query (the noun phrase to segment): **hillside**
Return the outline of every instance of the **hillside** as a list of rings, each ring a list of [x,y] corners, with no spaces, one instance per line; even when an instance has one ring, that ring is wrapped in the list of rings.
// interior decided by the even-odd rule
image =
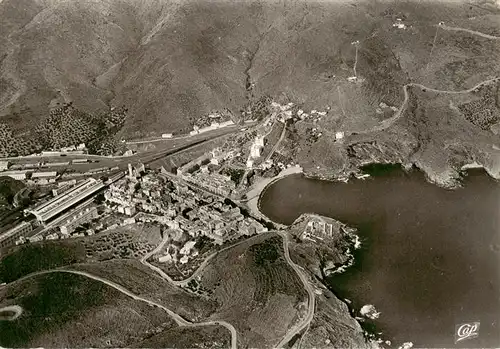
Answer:
[[[0,321],[0,346],[7,347],[120,347],[128,346],[151,336],[156,331],[177,326],[161,309],[155,309],[142,302],[134,300],[99,282],[81,276],[56,273],[38,276],[9,285],[0,290],[0,308],[11,305],[16,305],[22,307],[22,313],[17,319],[10,321]]]
[[[52,347],[185,347],[227,347],[231,341],[227,329],[220,326],[201,326],[192,328],[180,327],[164,310],[149,306],[143,301],[135,300],[98,280],[93,280],[87,277],[65,273],[51,273],[44,275],[26,275],[31,272],[52,269],[63,264],[68,269],[89,274],[120,286],[141,298],[158,302],[189,321],[200,322],[215,311],[215,302],[197,297],[168,283],[138,261],[130,259],[116,259],[93,263],[74,264],[85,260],[82,251],[75,248],[77,244],[54,242],[50,244],[28,246],[15,250],[1,259],[0,272],[9,283],[0,288],[0,345],[7,347],[31,347],[35,346]],[[8,307],[20,307],[22,311],[19,317],[9,320]],[[35,265],[30,271],[26,265],[19,265],[22,258]],[[12,267],[22,268],[17,274],[12,274]]]
[[[240,346],[245,347],[249,346],[264,348],[272,347],[284,336],[292,325],[300,321],[306,311],[307,299],[303,284],[286,262],[284,258],[281,238],[273,234],[265,234],[252,239],[218,255],[208,264],[200,280],[191,285],[206,292],[218,303],[217,310],[210,318],[224,320],[233,324],[239,333]]]
[[[14,201],[15,194],[26,186],[20,181],[15,180],[9,177],[0,177],[0,212],[12,208]]]
[[[135,344],[130,347],[145,348],[162,348],[166,347],[173,348],[227,348],[230,344],[230,337],[226,330],[221,328],[218,326],[202,326],[204,327],[188,328],[184,328],[178,327],[173,329],[169,329],[164,331],[145,340]]]
[[[403,100],[402,85],[410,80],[440,88],[463,88],[500,71],[497,55],[498,45],[476,37],[460,37],[462,33],[440,31],[436,37],[436,24],[443,20],[448,26],[464,27],[494,35],[499,33],[498,10],[492,1],[458,2],[411,1],[317,2],[297,1],[283,2],[253,1],[233,3],[159,0],[144,2],[130,0],[100,1],[3,0],[0,4],[0,57],[1,61],[0,122],[11,126],[15,133],[27,130],[47,115],[51,109],[70,102],[85,113],[98,114],[108,110],[110,106],[123,106],[129,110],[122,133],[126,137],[165,132],[186,132],[200,116],[215,110],[230,110],[236,118],[247,102],[265,95],[301,104],[306,108],[329,106],[337,115],[337,123],[353,129],[366,127],[375,121],[375,107],[382,101],[389,105],[397,105]],[[350,84],[346,79],[354,74],[354,62],[362,84]],[[403,31],[394,27],[398,18],[407,26]],[[474,47],[485,49],[487,54],[475,54]],[[356,59],[355,40],[360,42]]]

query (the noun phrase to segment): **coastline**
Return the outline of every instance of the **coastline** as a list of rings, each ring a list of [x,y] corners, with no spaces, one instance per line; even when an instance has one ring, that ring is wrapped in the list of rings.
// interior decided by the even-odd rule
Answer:
[[[345,299],[338,297],[334,287],[328,281],[328,276],[344,272],[355,264],[361,252],[359,249],[360,245],[359,236],[349,229],[343,232],[350,246],[347,250],[342,252],[346,258],[345,263],[334,265],[325,273],[323,279],[317,280],[333,293],[340,302],[345,304],[349,310],[350,316],[360,325],[363,330],[363,335],[368,342],[384,346],[385,342],[384,334],[372,324],[367,324],[359,314],[360,309],[354,308],[352,303]],[[357,175],[371,172],[364,171],[362,167],[358,167],[356,171],[351,171],[339,175],[326,178],[321,178],[321,176],[310,175],[299,167],[301,171],[283,171],[275,177],[259,181],[251,191],[252,197],[247,203],[253,213],[275,224],[275,223],[261,211],[260,203],[260,199],[268,188],[279,180],[293,174],[301,174],[305,177],[334,183],[337,182],[347,182],[350,180],[365,180]],[[396,166],[406,173],[414,170],[419,171],[424,175],[426,181],[444,189],[458,189],[463,181],[459,180],[453,185],[443,185],[443,181],[435,181],[428,175],[426,171],[414,165],[410,166],[406,164],[396,163],[383,163],[380,165]],[[474,162],[457,169],[456,172],[465,171],[479,168],[484,170],[490,177],[496,179],[484,166]],[[287,226],[282,225],[280,227],[289,228],[301,220],[316,217],[324,217],[314,212],[304,213],[297,217],[291,225]],[[328,219],[337,220],[332,217],[324,216]],[[370,163],[363,165],[378,164],[380,163]],[[378,175],[373,174],[374,178]]]
[[[446,171],[438,173],[414,163],[390,162],[368,162],[360,164],[354,169],[347,170],[339,174],[330,176],[320,175],[313,173],[309,173],[305,170],[302,174],[307,178],[330,182],[342,182],[347,183],[352,179],[356,180],[361,179],[365,179],[365,173],[372,177],[376,175],[362,169],[373,165],[390,166],[399,166],[401,170],[407,173],[413,170],[417,170],[423,173],[427,182],[444,189],[457,189],[461,187],[463,178],[463,173],[469,170],[475,170],[479,169],[484,170],[489,177],[500,182],[500,164],[498,167],[499,173],[495,174],[496,169],[494,165],[490,166],[484,165],[474,161],[458,167],[454,167],[450,168]]]
[[[354,308],[352,302],[339,296],[332,284],[328,283],[328,277],[334,274],[343,273],[355,263],[356,255],[361,247],[361,242],[356,229],[334,218],[314,213],[303,213],[294,220],[292,224],[288,226],[286,233],[293,236],[298,233],[293,231],[310,220],[319,220],[325,223],[333,224],[338,226],[337,233],[334,233],[333,240],[342,240],[348,245],[347,249],[345,246],[341,249],[333,247],[333,245],[338,246],[337,243],[320,239],[315,242],[312,240],[303,240],[303,243],[308,244],[314,249],[318,249],[316,254],[310,250],[309,256],[315,256],[308,260],[314,264],[312,264],[303,261],[299,265],[311,275],[313,280],[318,283],[319,288],[323,287],[331,293],[330,302],[341,304],[346,307],[349,317],[359,325],[359,334],[362,335],[368,345],[372,348],[381,348],[381,344],[385,343],[381,337],[381,333],[375,328],[367,327],[362,317],[358,316],[360,309]],[[339,253],[345,257],[342,262],[330,260],[330,263],[323,261],[317,260],[317,252],[325,248],[330,249],[334,254]],[[315,270],[315,264],[319,262],[319,270]],[[301,250],[301,253],[305,253],[305,250]],[[323,252],[321,255],[325,256]]]
[[[383,345],[384,334],[380,335],[379,331],[375,328],[371,328],[372,324],[367,325],[356,316],[360,310],[352,307],[351,303],[341,298],[337,297],[342,302],[351,310],[351,316],[357,320],[362,326],[365,333],[365,338]],[[393,164],[400,165],[402,171],[407,172],[414,171],[424,175],[426,182],[433,184],[437,187],[445,189],[453,190],[461,187],[467,185],[467,181],[461,175],[453,186],[446,186],[442,185],[442,181],[437,182],[432,180],[425,169],[422,169],[415,165],[409,166],[402,164]],[[495,181],[499,180],[498,176],[494,176],[496,168],[494,165],[486,166],[474,161],[457,167],[453,170],[464,175],[469,171],[474,172],[479,168],[481,175],[485,175]],[[351,263],[347,263],[336,270],[336,272],[341,272],[341,269],[348,268],[358,258],[357,254],[362,252],[352,248],[348,251],[348,255],[353,254],[354,260],[351,260]],[[276,183],[279,178],[275,177],[268,180],[261,190],[261,197],[270,184]],[[304,213],[295,219],[292,225],[305,217],[321,216],[313,212],[309,213]],[[334,285],[330,285],[326,280],[323,280],[323,284],[335,294]],[[323,179],[318,176],[310,176],[302,171],[302,175],[306,178]],[[336,178],[332,176],[325,180],[331,182],[339,181],[339,177]],[[347,179],[357,179],[353,173]],[[257,207],[258,212],[264,216],[259,205]],[[358,168],[360,172],[365,173],[362,169]],[[353,239],[352,243],[357,244]]]
[[[282,229],[287,227],[286,225],[272,221],[272,220],[260,211],[260,199],[264,191],[271,185],[277,181],[291,175],[298,174],[303,174],[303,168],[298,165],[284,169],[277,175],[271,178],[263,178],[256,183],[254,185],[247,193],[247,197],[246,204],[252,214],[257,217],[265,220],[270,222],[274,225],[279,229]]]

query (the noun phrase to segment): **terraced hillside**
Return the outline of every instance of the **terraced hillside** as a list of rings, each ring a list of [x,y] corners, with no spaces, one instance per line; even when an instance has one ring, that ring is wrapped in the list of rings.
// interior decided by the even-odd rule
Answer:
[[[240,346],[265,347],[271,347],[277,344],[291,326],[303,316],[306,310],[307,296],[303,285],[295,272],[286,262],[284,258],[281,238],[273,234],[267,234],[255,239],[250,240],[218,255],[207,266],[199,282],[200,286],[213,296],[218,303],[217,310],[210,318],[217,319],[222,319],[233,324],[239,333]]]
[[[1,255],[0,264],[0,281],[9,282],[34,272],[51,269],[78,263],[88,263],[119,259],[138,259],[154,247],[160,239],[160,228],[145,229],[139,226],[129,226],[107,232],[102,234],[81,238],[56,241],[45,241],[13,247]]]
[[[94,263],[77,263],[75,252],[65,246],[58,249],[54,246],[44,246],[43,251],[31,250],[30,254],[22,250],[23,257],[36,257],[30,261],[39,265],[31,271],[39,270],[40,275],[30,274],[24,269],[25,275],[11,275],[15,277],[25,276],[17,280],[8,279],[9,283],[0,288],[0,345],[7,347],[26,347],[39,346],[57,347],[61,346],[110,347],[227,347],[231,339],[229,331],[225,328],[214,324],[210,326],[182,327],[161,307],[148,304],[145,300],[164,306],[188,321],[199,322],[212,314],[216,308],[214,302],[197,297],[168,283],[138,261],[133,259],[117,259]],[[4,318],[3,310],[13,306],[21,308],[20,316],[12,319]],[[52,270],[64,264],[67,270],[85,274],[76,275]],[[6,265],[12,266],[2,258],[3,273]],[[44,252],[42,260],[37,252]],[[47,274],[43,274],[45,270],[53,271]]]

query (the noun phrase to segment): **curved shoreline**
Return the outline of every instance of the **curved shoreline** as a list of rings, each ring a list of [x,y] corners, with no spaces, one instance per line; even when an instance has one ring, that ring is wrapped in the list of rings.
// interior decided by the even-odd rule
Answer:
[[[253,188],[247,192],[247,196],[251,196],[245,200],[246,205],[249,209],[251,213],[255,216],[271,223],[277,227],[275,228],[282,229],[288,226],[274,221],[265,214],[261,212],[260,207],[260,201],[262,194],[266,191],[269,186],[273,184],[279,180],[291,175],[298,174],[303,174],[303,168],[297,165],[288,168],[282,171],[277,175],[271,178],[264,178],[254,185],[254,188]]]
[[[282,171],[276,176],[271,178],[266,178],[262,180],[251,190],[247,193],[252,193],[251,198],[246,200],[246,203],[251,212],[256,216],[270,222],[280,229],[286,228],[294,224],[288,225],[276,222],[261,211],[261,199],[270,186],[283,179],[289,176],[300,174],[307,179],[311,179],[335,183],[346,183],[350,180],[364,180],[356,177],[357,172],[363,173],[363,167],[370,165],[390,165],[399,166],[401,171],[407,173],[415,169],[423,174],[427,182],[444,189],[456,189],[461,186],[463,178],[461,174],[470,170],[483,170],[492,180],[500,181],[500,176],[494,176],[487,167],[474,161],[463,165],[459,168],[453,168],[457,176],[452,178],[453,183],[447,185],[443,182],[437,181],[430,177],[428,173],[423,169],[414,164],[394,163],[382,163],[376,162],[364,164],[353,170],[337,176],[327,177],[316,176],[306,173],[300,165],[293,166]],[[317,214],[313,212],[309,214]]]
[[[461,166],[455,167],[454,169],[460,176],[454,186],[443,186],[442,183],[433,181],[423,169],[421,169],[416,165],[409,166],[399,163],[394,163],[391,165],[400,165],[399,171],[402,171],[406,173],[415,170],[424,175],[425,181],[438,187],[444,189],[454,190],[459,188],[463,185],[467,184],[464,180],[463,174],[475,170],[481,170],[490,180],[497,181],[500,179],[493,176],[486,166],[474,161],[475,162],[466,162]],[[355,319],[362,326],[364,335],[367,340],[376,342],[380,344],[384,342],[384,335],[375,328],[366,327],[359,319],[356,314],[360,309],[353,308],[352,304],[344,299],[337,296],[338,300],[346,304],[351,313],[351,317]],[[334,183],[344,179],[339,177],[331,177],[327,179],[324,179],[320,177],[311,177],[306,173],[302,173],[302,176],[307,179],[314,179]],[[280,179],[284,178],[274,178],[274,180],[269,182],[261,192],[259,199],[264,196],[265,192],[269,188],[271,184],[275,184]],[[321,282],[336,295],[334,287],[328,283],[326,278],[321,280]],[[302,217],[310,215],[319,215],[316,213],[313,212],[309,213],[303,213],[296,218],[290,226]],[[354,263],[360,257],[356,255],[361,252],[355,250],[351,250]],[[349,174],[348,179],[358,179],[353,177],[354,172]],[[347,263],[346,265],[342,265],[341,268],[347,268],[353,264]],[[258,208],[260,213],[265,216],[259,204]],[[357,170],[362,170],[362,168],[358,166]],[[337,219],[333,217],[325,216],[333,219]],[[374,164],[381,164],[375,162]]]
[[[338,301],[346,305],[352,319],[358,323],[362,330],[362,334],[366,341],[372,343],[376,348],[380,348],[380,343],[383,343],[382,334],[374,328],[370,330],[364,326],[364,322],[360,321],[359,317],[355,316],[358,310],[354,308],[351,302],[338,296],[334,288],[328,283],[326,278],[328,275],[321,279],[318,279],[319,282],[332,292]],[[260,199],[268,188],[273,184],[291,175],[300,174],[306,178],[320,180],[335,183],[342,182],[346,183],[346,179],[342,177],[325,179],[309,176],[302,171],[294,173],[290,173],[283,175],[274,177],[263,186],[259,193],[256,209],[258,214],[274,224],[278,224],[273,221],[260,210]],[[353,250],[348,249],[346,255],[346,262],[338,266],[331,274],[342,273],[346,271],[349,267],[353,266],[356,260],[356,255],[359,249],[357,245],[359,242],[359,238],[356,234],[350,233],[347,237]],[[313,212],[308,213],[303,213],[298,217],[289,225],[280,224],[284,228],[291,228],[295,223],[301,219],[311,217],[324,217],[335,220],[333,217],[323,216]],[[351,172],[347,177],[347,181],[352,175]],[[401,169],[406,172],[406,170],[401,164]],[[285,241],[284,232],[281,235]],[[314,311],[311,320],[314,318]],[[352,227],[346,225],[347,227],[352,228]],[[353,235],[357,236],[354,239]]]

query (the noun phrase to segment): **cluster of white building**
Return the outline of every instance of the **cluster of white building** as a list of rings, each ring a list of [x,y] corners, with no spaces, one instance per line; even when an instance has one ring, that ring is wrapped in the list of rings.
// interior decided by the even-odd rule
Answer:
[[[83,151],[87,148],[86,147],[85,143],[80,143],[80,144],[67,147],[63,147],[59,150],[62,152],[68,152]]]
[[[177,169],[177,175],[181,177],[185,180],[205,190],[217,195],[224,196],[229,196],[235,188],[235,184],[229,176],[218,173],[216,172],[224,162],[238,156],[238,152],[234,150],[228,151],[221,150],[220,148],[216,148],[185,164]]]
[[[128,216],[128,222],[156,222],[166,226],[173,231],[181,231],[192,237],[207,236],[217,244],[221,244],[238,234],[252,235],[266,230],[262,225],[251,218],[246,218],[241,212],[239,208],[234,208],[224,203],[222,199],[218,199],[205,193],[201,202],[199,196],[187,186],[177,181],[172,182],[153,173],[146,173],[139,177],[128,177],[111,185],[104,195],[108,202],[116,205],[117,211]],[[205,187],[213,185],[212,191],[221,190],[226,187],[226,183],[217,186],[214,181],[217,174],[212,174],[209,182],[205,177],[198,177],[200,182],[203,178]],[[164,181],[171,182],[165,185]],[[190,179],[194,181],[195,176]]]
[[[305,239],[313,241],[320,240],[324,240],[325,237],[332,237],[333,233],[333,224],[325,222],[322,218],[318,217],[317,218],[313,218],[308,221],[306,225],[305,229],[301,236],[301,239]]]
[[[220,123],[216,122],[212,122],[210,126],[203,127],[201,128],[198,126],[193,126],[193,130],[190,133],[191,136],[203,133],[221,128],[223,128],[229,126],[234,125],[234,122],[232,120],[228,120]]]
[[[261,156],[261,152],[264,147],[264,136],[261,135],[257,135],[254,140],[250,147],[250,153],[246,163],[247,168],[251,168],[254,166],[254,162],[260,158]]]
[[[158,179],[150,175],[141,176],[145,171],[143,163],[133,167],[129,164],[128,169],[128,175],[126,179],[110,184],[104,195],[105,198],[108,202],[116,204],[115,210],[120,213],[129,216],[134,216],[137,211],[137,206],[146,212],[156,213],[162,210],[161,202],[158,201],[161,195],[160,189],[161,185]],[[140,182],[140,189],[135,188]]]
[[[231,180],[230,176],[222,174],[216,173],[212,173],[204,171],[201,171],[190,174],[190,173],[183,175],[183,179],[211,193],[221,196],[228,197],[236,187],[236,184]],[[208,171],[208,167],[204,167],[207,171]]]
[[[403,23],[402,19],[398,18],[397,18],[395,23],[393,23],[393,27],[400,29],[405,29],[408,27]]]

